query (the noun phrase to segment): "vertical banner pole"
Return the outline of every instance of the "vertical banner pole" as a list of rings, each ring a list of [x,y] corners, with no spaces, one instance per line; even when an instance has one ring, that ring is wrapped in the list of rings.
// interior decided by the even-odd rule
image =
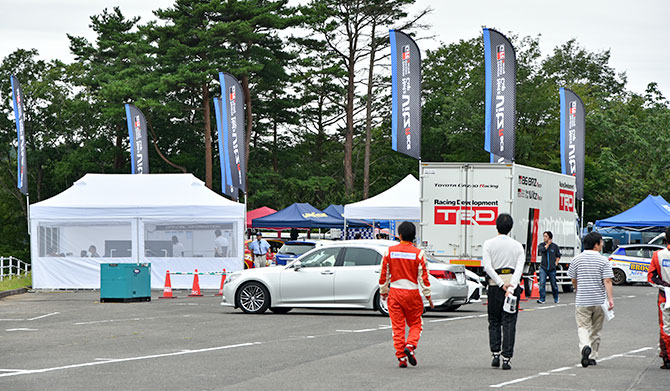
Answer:
[[[583,239],[584,220],[584,199],[582,199],[581,202],[581,208],[580,227],[580,238]]]
[[[29,237],[31,235],[30,218],[30,209],[29,196],[30,195],[26,194],[26,210],[28,233]]]

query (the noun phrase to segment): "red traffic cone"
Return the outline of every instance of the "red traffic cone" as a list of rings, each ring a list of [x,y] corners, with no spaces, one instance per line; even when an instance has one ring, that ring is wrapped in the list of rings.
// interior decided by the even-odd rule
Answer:
[[[217,293],[213,296],[223,296],[223,288],[226,277],[226,271],[224,267],[223,271],[220,288],[218,293]]]
[[[172,299],[177,297],[173,296],[171,284],[170,273],[168,269],[166,272],[165,283],[165,285],[163,293],[163,296],[158,297],[160,298],[167,299]]]
[[[540,299],[539,288],[537,273],[535,271],[533,278],[533,282],[531,294],[530,298],[533,299]]]
[[[522,289],[520,297],[520,301],[528,301],[528,299],[525,294],[525,284],[522,284],[521,287]],[[522,277],[522,282],[524,281],[523,279],[527,277]]]
[[[196,268],[195,271],[192,289],[191,294],[187,295],[190,297],[196,297],[203,296],[200,291],[199,282],[198,270]]]

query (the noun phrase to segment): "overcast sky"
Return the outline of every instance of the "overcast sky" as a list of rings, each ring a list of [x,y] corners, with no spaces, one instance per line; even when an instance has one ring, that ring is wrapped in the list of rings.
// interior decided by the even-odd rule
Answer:
[[[670,51],[667,41],[670,30],[670,0],[584,0],[571,2],[543,0],[433,0],[418,0],[411,13],[430,6],[435,10],[425,21],[432,26],[426,34],[436,36],[434,41],[424,40],[420,42],[421,50],[437,48],[440,43],[450,43],[480,35],[482,26],[495,28],[504,33],[512,32],[520,36],[539,36],[543,55],[550,54],[554,47],[572,38],[589,51],[611,50],[611,64],[617,72],[627,72],[629,90],[642,93],[649,82],[656,81],[665,96],[670,97]],[[88,26],[90,15],[100,13],[103,8],[119,6],[126,17],[141,16],[143,22],[153,18],[152,9],[171,7],[173,0],[22,0],[18,1],[0,0],[0,57],[3,58],[18,48],[36,48],[44,59],[59,59],[70,62],[73,58],[69,51],[66,33],[94,40],[95,36]]]

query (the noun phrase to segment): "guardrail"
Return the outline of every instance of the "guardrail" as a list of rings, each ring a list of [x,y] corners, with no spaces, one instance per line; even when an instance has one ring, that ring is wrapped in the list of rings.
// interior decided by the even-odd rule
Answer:
[[[27,274],[30,270],[31,265],[15,257],[9,256],[11,257],[0,257],[0,282],[6,278],[13,278],[11,277]]]

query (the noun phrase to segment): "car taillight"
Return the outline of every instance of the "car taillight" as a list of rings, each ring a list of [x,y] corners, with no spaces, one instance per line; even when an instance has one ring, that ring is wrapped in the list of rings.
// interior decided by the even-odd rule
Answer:
[[[449,280],[456,280],[456,276],[454,272],[441,270],[431,270],[430,273],[432,276],[438,279]]]

